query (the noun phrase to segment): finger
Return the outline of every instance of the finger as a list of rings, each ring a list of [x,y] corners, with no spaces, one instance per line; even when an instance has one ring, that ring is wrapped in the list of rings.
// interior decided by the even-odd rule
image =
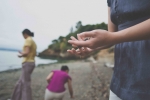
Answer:
[[[75,55],[76,53],[76,52],[74,48],[72,48],[72,51]]]
[[[84,50],[87,51],[87,47],[84,47]]]
[[[80,33],[80,37],[83,38],[91,37],[95,37],[95,34],[94,33],[96,32],[92,31],[88,31],[90,32],[86,32]]]
[[[90,31],[88,32],[84,32],[77,35],[77,37],[79,41],[83,41],[85,39],[83,38],[90,37],[95,37],[95,33],[94,35],[95,32],[94,31]],[[76,41],[74,43],[73,40],[72,40],[67,41],[73,45],[73,46],[77,44],[77,46],[85,46],[83,45],[87,46],[88,44],[87,45],[88,42],[83,43],[85,42],[80,43]],[[91,40],[91,39],[90,38],[90,40]]]
[[[70,38],[74,41],[78,41],[75,37],[71,36]],[[71,45],[76,48],[78,46],[75,45]]]
[[[76,51],[77,55],[81,55],[81,53],[80,49],[77,49]]]
[[[75,37],[71,36],[70,38],[75,41],[77,40]]]
[[[83,41],[83,40],[80,34],[77,34],[77,37],[79,41]]]
[[[75,54],[74,49],[73,51],[73,47],[71,50],[68,50],[66,51],[72,54]]]
[[[67,50],[67,52],[70,52],[68,53],[73,54],[73,51],[71,50]]]
[[[79,55],[77,53],[72,50],[67,50],[67,52],[73,55]]]
[[[84,52],[85,54],[89,52],[88,51],[87,47],[84,47]]]
[[[79,48],[80,52],[82,53],[82,51],[83,47]]]
[[[84,56],[84,54],[83,47],[79,49],[80,51],[80,56]]]
[[[92,43],[92,39],[88,41],[76,41],[70,40],[67,42],[73,45],[75,45],[79,47],[90,47]]]
[[[86,51],[85,51],[84,47],[77,49],[76,52],[78,49],[78,54],[81,56],[85,56],[86,55]]]
[[[87,55],[88,51],[87,52],[87,47],[83,47],[82,50],[82,55],[85,56]]]
[[[77,51],[73,48],[72,50],[75,55],[80,55],[82,53],[79,51]]]
[[[77,46],[73,44],[72,43],[72,47],[77,48],[79,46]]]
[[[76,49],[76,52],[80,52],[80,50],[78,49]]]
[[[85,46],[83,50],[82,48],[82,55],[87,56],[91,53],[93,49],[88,48],[86,47]]]
[[[83,53],[87,52],[87,48],[86,50],[87,47],[82,47],[82,52],[85,52]]]

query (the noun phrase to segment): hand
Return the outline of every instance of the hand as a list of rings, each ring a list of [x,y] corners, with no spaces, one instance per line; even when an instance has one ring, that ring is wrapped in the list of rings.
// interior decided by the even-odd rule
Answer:
[[[23,52],[19,51],[18,50],[19,54],[23,54],[21,53]]]
[[[23,56],[20,54],[17,56],[20,58]]]
[[[95,49],[99,47],[105,46],[111,44],[113,44],[112,38],[112,34],[109,32],[105,30],[95,30],[88,32],[84,32],[77,35],[78,39],[78,41],[76,40],[70,40],[67,42],[73,45],[71,46],[83,47],[87,47],[91,49]],[[86,38],[89,38],[87,37],[92,37],[88,40],[86,41],[82,41]]]
[[[88,56],[90,54],[95,50],[85,47],[81,47],[83,48],[80,48],[76,50],[73,48],[70,50],[68,50],[66,51],[72,54],[75,55],[82,57]]]
[[[73,47],[71,50],[67,50],[67,52],[71,53],[71,54],[84,57],[85,55],[86,57],[88,53],[89,56],[90,53],[94,51],[94,50],[86,47],[82,47],[75,50]],[[71,39],[74,41],[83,41],[83,40],[79,38],[81,37],[78,37],[79,40],[76,39],[75,37],[71,36]],[[75,45],[71,45],[76,48],[78,47]]]

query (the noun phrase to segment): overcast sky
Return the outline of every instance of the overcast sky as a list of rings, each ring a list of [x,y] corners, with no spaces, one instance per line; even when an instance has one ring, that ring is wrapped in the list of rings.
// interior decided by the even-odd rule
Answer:
[[[41,51],[47,48],[51,41],[58,38],[61,34],[61,36],[65,36],[69,33],[71,26],[75,26],[75,25],[78,21],[82,21],[82,25],[89,24],[95,24],[103,22],[107,23],[107,0],[1,0],[0,3],[0,47],[5,47],[21,49],[23,45],[24,41],[23,37],[22,36],[22,30],[26,28],[30,29],[31,31],[35,33],[35,37],[33,38],[37,44],[38,48],[38,51]]]

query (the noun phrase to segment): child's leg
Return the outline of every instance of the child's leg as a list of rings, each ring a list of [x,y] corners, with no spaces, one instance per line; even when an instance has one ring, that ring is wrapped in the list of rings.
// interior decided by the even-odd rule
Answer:
[[[45,91],[45,99],[43,100],[54,100],[54,94],[47,89]]]
[[[57,93],[55,94],[55,98],[57,98],[57,100],[63,100],[64,97],[66,93],[66,91],[65,91],[61,93]]]

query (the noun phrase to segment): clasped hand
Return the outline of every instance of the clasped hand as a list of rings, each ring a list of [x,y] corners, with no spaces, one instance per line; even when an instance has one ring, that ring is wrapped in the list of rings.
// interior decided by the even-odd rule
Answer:
[[[72,44],[73,48],[71,50],[67,50],[69,53],[80,56],[86,56],[96,50],[105,49],[103,48],[110,47],[112,44],[113,46],[112,39],[112,33],[105,30],[92,30],[94,31],[85,32],[78,34],[77,35],[77,40],[75,37],[71,36],[71,40],[68,40],[68,43]],[[85,41],[85,39],[87,39],[88,37],[88,40]],[[77,48],[79,49],[74,49]]]

